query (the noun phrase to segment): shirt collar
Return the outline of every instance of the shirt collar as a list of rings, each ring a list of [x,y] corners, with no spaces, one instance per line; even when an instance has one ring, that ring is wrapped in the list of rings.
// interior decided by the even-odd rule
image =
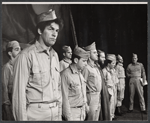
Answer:
[[[37,48],[37,52],[40,52],[38,53],[43,52],[44,52],[49,55],[47,52],[47,50],[49,50],[49,52],[51,52],[54,57],[55,52],[53,48],[52,47],[48,49],[47,49],[44,49],[41,44],[37,41],[35,43],[35,47]]]
[[[118,65],[123,66],[123,64],[122,63],[118,63]]]
[[[46,48],[45,50],[37,40],[35,43],[36,49],[37,47],[37,52],[42,52],[46,50]]]
[[[132,65],[139,65],[138,61],[136,64],[132,63]]]
[[[89,64],[92,68],[96,67],[96,66],[95,62],[94,65],[90,62],[92,61],[88,61],[88,66]]]
[[[76,64],[74,63],[70,65],[70,68],[73,74],[78,74],[79,72],[77,69]]]
[[[110,70],[109,67],[106,67],[106,70],[109,72],[111,72],[111,68]]]
[[[65,62],[70,64],[71,62],[72,64],[72,61],[68,59],[63,59],[64,61]]]
[[[13,66],[13,61],[15,60],[9,60],[9,64]]]

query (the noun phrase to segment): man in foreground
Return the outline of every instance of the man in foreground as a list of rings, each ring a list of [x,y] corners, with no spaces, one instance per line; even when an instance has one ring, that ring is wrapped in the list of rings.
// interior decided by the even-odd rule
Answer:
[[[38,17],[37,32],[38,34],[36,38],[36,42],[34,44],[23,50],[17,58],[14,64],[14,76],[13,97],[12,99],[13,103],[13,111],[14,117],[16,121],[48,121],[61,120],[61,111],[62,105],[61,88],[59,68],[59,61],[58,56],[54,49],[51,47],[55,44],[58,34],[58,33],[61,28],[61,21],[56,17],[55,12],[55,11],[50,10],[47,12],[41,13]]]

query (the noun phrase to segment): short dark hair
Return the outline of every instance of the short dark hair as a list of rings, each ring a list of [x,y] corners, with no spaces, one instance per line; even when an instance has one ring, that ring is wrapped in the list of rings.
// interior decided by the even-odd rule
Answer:
[[[106,61],[106,65],[110,64],[112,61],[107,59],[106,59],[105,63]]]
[[[77,58],[79,60],[81,57],[73,53],[72,56],[72,60],[74,64],[74,59]]]
[[[8,47],[6,50],[6,54],[10,60],[10,58],[11,58],[9,54],[8,53],[8,52],[12,52],[13,48],[14,47]]]
[[[40,31],[43,32],[44,31],[45,27],[49,25],[54,22],[58,24],[60,28],[59,27],[60,31],[63,27],[63,20],[61,19],[54,19],[56,20],[45,21],[38,23],[36,27],[36,39],[40,38],[39,37],[38,29],[42,30]]]

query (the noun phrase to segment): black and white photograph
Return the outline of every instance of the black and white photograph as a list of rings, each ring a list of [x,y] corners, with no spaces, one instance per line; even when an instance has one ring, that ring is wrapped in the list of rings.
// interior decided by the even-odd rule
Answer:
[[[1,107],[2,121],[148,121],[148,47],[148,2],[2,2],[1,9],[1,36],[2,34],[1,57],[1,88]]]

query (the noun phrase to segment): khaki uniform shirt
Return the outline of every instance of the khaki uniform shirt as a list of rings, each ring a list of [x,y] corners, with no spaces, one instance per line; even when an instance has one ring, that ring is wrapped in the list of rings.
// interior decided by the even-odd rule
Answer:
[[[102,70],[104,75],[105,81],[110,95],[111,93],[111,96],[113,92],[112,88],[116,86],[119,81],[117,75],[116,71],[114,70],[116,69],[111,69],[111,70],[107,67],[106,67]]]
[[[68,66],[69,68],[69,65],[73,62],[70,60],[66,60],[64,59],[60,61],[60,72],[67,68]]]
[[[116,72],[117,72],[118,78],[125,78],[125,71],[123,67],[123,64],[122,63],[118,63],[115,68]]]
[[[71,114],[71,108],[76,108],[74,107],[82,106],[87,102],[86,99],[86,85],[85,80],[82,75],[77,69],[75,65],[76,64],[71,64],[70,66],[63,71],[61,73],[62,92],[62,98],[63,102],[62,107],[63,107],[62,111],[63,115],[67,120],[71,120],[72,119],[72,115],[73,115],[75,114]]]
[[[127,76],[130,77],[143,77],[141,78],[146,79],[145,71],[144,67],[142,63],[137,62],[136,64],[132,64],[132,63],[128,65],[127,70]]]
[[[12,100],[10,99],[11,97],[9,99],[9,95],[13,96],[12,95],[12,91],[13,83],[13,71],[12,60],[11,60],[5,64],[2,71],[3,72],[2,75],[3,80],[2,83],[2,91],[3,89],[2,94],[2,104],[5,104],[10,105]]]
[[[93,92],[101,92],[102,86],[102,79],[98,68],[96,64],[92,65],[89,61],[87,65],[83,70],[82,73],[84,78],[85,78],[87,85],[87,91],[88,93]]]
[[[45,49],[44,50],[38,41],[36,41],[36,43],[27,48],[21,52],[14,63],[14,78],[13,83],[14,81],[13,96],[13,113],[16,120],[27,120],[27,114],[26,112],[27,104],[34,103],[49,103],[58,102],[60,111],[60,116],[61,114],[61,86],[60,80],[59,65],[59,61],[57,53],[51,48],[47,53]]]

